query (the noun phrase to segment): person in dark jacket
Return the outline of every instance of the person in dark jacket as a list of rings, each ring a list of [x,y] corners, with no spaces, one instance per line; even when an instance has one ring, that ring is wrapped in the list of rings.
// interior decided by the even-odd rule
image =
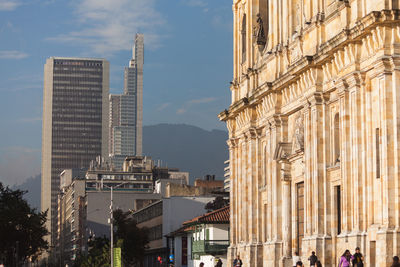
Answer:
[[[233,265],[235,267],[241,267],[242,266],[242,262],[239,255],[236,256],[238,257],[234,260]]]
[[[400,267],[400,261],[398,256],[394,256],[393,258],[393,262],[391,266],[392,267]]]
[[[355,252],[352,256],[351,259],[352,259],[352,263],[354,267],[362,267],[364,266],[363,261],[364,260],[363,256],[360,252],[360,248],[358,247],[356,247]]]
[[[220,258],[215,266],[216,267],[222,267],[222,261]]]
[[[312,255],[307,259],[310,261],[310,266],[315,266],[318,259],[317,256],[316,256],[314,251],[312,251]]]

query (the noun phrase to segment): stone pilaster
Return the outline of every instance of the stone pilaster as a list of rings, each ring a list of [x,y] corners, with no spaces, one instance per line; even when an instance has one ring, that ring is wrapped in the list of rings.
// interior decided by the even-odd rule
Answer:
[[[352,179],[347,179],[347,177],[351,177],[351,165],[350,158],[351,160],[350,149],[350,124],[349,120],[350,116],[349,112],[349,96],[348,85],[345,80],[339,80],[336,84],[339,96],[339,110],[340,144],[340,154],[341,180],[341,191],[342,201],[341,205],[342,209],[342,220],[341,224],[342,228],[341,230],[342,234],[348,234],[351,229],[351,189],[352,191],[350,180]]]
[[[291,215],[291,165],[286,159],[281,162],[281,178],[283,190],[282,200],[283,200],[282,210],[283,222],[282,226],[283,236],[283,266],[287,266],[291,263],[292,255],[292,237],[291,232],[292,234]]]

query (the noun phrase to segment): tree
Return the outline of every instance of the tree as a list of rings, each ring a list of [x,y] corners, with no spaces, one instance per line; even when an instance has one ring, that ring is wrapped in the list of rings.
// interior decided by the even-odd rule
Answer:
[[[149,241],[149,232],[148,228],[138,228],[136,221],[132,217],[130,212],[124,212],[121,210],[115,210],[113,215],[115,220],[114,224],[116,229],[115,237],[118,242],[122,243],[121,249],[122,253],[122,258],[125,265],[128,266],[141,263],[143,259],[146,247]]]
[[[89,250],[87,256],[80,255],[74,263],[74,266],[79,267],[110,267],[110,243],[107,237],[97,237],[88,242]]]
[[[150,231],[146,228],[138,228],[135,220],[131,216],[130,212],[124,212],[118,209],[114,211],[113,215],[114,221],[114,247],[121,247],[122,259],[125,266],[130,266],[141,263],[143,259],[146,246],[149,241],[148,235]],[[88,243],[89,248],[88,255],[84,256],[82,255],[74,262],[74,266],[89,267],[106,267],[110,266],[110,244],[109,239],[105,237],[101,238],[98,237]]]
[[[8,187],[4,187],[0,181],[0,260],[2,259],[6,266],[19,266],[29,258],[36,260],[37,258],[43,251],[48,249],[48,242],[43,238],[49,234],[45,226],[47,212],[37,212],[36,209],[31,208],[23,196],[27,192],[20,190],[13,190]]]
[[[225,198],[221,196],[217,196],[214,200],[207,203],[205,207],[208,213],[209,212],[216,210],[217,210],[226,206],[229,205],[229,199],[225,199]]]

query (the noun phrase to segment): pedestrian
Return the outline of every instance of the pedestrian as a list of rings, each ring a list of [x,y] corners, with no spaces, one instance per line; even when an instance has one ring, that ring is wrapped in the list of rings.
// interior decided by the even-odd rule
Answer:
[[[299,260],[296,264],[296,267],[304,267],[303,263],[300,261]]]
[[[317,259],[316,266],[317,267],[322,267],[322,263],[318,260]]]
[[[391,266],[392,267],[400,267],[400,261],[398,256],[394,256],[393,258],[393,262]]]
[[[242,262],[239,255],[238,254],[235,260],[234,259],[233,266],[236,267],[241,267],[242,266]]]
[[[296,250],[293,257],[292,266],[295,267],[296,267],[297,262],[298,262],[300,261],[301,263],[301,258],[300,258],[298,253]]]
[[[351,254],[349,250],[346,250],[341,257],[339,263],[339,267],[349,267],[350,265],[352,255]]]
[[[222,267],[222,260],[220,259],[216,262],[218,263],[214,266],[217,267]]]
[[[310,266],[315,266],[316,263],[318,259],[317,256],[316,256],[314,251],[312,251],[312,253],[310,257],[308,259],[310,262]]]
[[[364,266],[363,262],[364,260],[363,256],[360,252],[360,248],[358,247],[356,247],[354,255],[352,257],[352,263],[354,267],[362,267]]]
[[[199,266],[200,267],[204,267],[204,263],[202,261]]]

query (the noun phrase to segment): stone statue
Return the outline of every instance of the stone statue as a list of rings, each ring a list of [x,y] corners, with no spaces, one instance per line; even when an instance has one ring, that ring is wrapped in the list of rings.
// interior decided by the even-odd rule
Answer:
[[[302,151],[304,150],[304,130],[303,119],[300,113],[299,115],[295,121],[295,128],[293,138],[293,152]]]
[[[257,17],[257,24],[255,36],[256,36],[256,41],[257,45],[264,46],[265,46],[266,42],[266,38],[264,28],[263,21],[260,14],[258,12]]]

